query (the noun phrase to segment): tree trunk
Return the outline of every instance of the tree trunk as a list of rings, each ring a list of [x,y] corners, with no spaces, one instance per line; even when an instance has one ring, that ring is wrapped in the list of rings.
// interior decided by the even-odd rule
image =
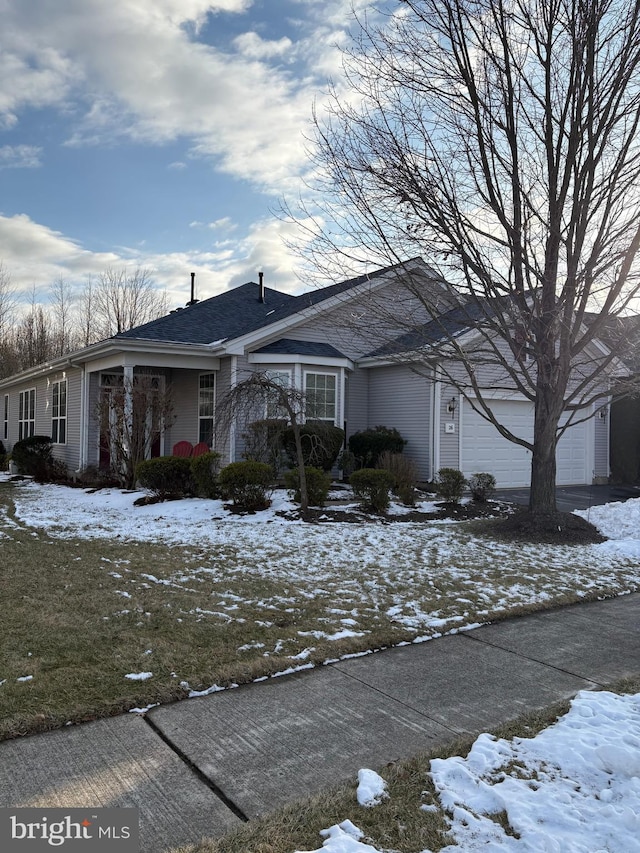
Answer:
[[[560,414],[553,392],[548,386],[539,389],[535,413],[534,432],[529,509],[533,515],[552,515],[557,512],[556,499],[556,449],[557,443],[556,432]]]
[[[300,429],[300,425],[292,410],[289,413],[293,430],[298,468],[301,513],[305,513],[308,509],[309,503],[303,452]]]

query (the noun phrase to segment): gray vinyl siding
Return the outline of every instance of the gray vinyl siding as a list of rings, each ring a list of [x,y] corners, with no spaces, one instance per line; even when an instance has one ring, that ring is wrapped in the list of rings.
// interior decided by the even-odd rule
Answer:
[[[347,438],[354,433],[368,428],[368,421],[369,376],[371,371],[357,368],[351,372],[347,372],[345,408],[346,432]]]
[[[199,378],[201,372],[185,369],[175,369],[171,372],[170,385],[174,410],[174,418],[169,428],[165,429],[165,453],[170,456],[174,445],[180,441],[188,441],[195,445],[198,441],[199,434],[198,413]]]
[[[350,359],[361,357],[377,349],[386,341],[390,341],[414,328],[415,323],[426,322],[429,318],[419,300],[411,294],[403,284],[391,281],[388,285],[375,289],[371,294],[363,294],[356,299],[345,296],[345,303],[326,313],[322,310],[322,302],[318,307],[318,314],[295,328],[288,330],[284,336],[290,339],[329,343]],[[433,284],[434,291],[439,288]]]
[[[440,454],[439,459],[436,463],[438,468],[450,468],[459,469],[460,465],[460,412],[461,406],[459,393],[453,386],[443,383],[441,387],[439,411],[439,438]],[[448,405],[454,396],[457,403],[455,413],[448,412]],[[454,433],[446,432],[446,423],[454,423]]]
[[[79,368],[53,374],[49,377],[47,382],[46,397],[48,421],[47,431],[42,434],[52,434],[51,412],[53,389],[53,383],[67,379],[67,385],[66,444],[53,444],[53,456],[65,464],[70,471],[78,471],[80,464],[80,433],[82,372]]]
[[[396,365],[370,369],[369,380],[368,428],[380,425],[397,429],[407,442],[403,453],[416,463],[420,480],[428,480],[431,472],[431,413],[432,381],[426,377],[415,372],[408,366]]]

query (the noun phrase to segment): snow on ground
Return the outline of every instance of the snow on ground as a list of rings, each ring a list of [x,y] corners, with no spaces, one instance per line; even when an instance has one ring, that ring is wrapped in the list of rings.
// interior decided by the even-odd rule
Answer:
[[[179,565],[172,576],[160,579],[151,574],[136,578],[129,577],[121,596],[130,597],[138,584],[159,583],[178,588],[194,577],[258,576],[278,585],[291,583],[299,596],[311,595],[324,601],[330,618],[339,602],[341,619],[329,619],[340,626],[326,629],[322,638],[334,640],[363,633],[367,616],[377,619],[383,616],[413,633],[416,641],[475,626],[486,615],[556,599],[563,594],[579,596],[626,591],[640,587],[640,540],[629,535],[640,530],[640,499],[591,510],[591,517],[612,540],[596,546],[541,546],[492,541],[466,532],[465,525],[445,521],[306,524],[281,515],[295,508],[284,491],[275,491],[270,509],[248,516],[228,512],[220,500],[186,499],[142,506],[133,506],[142,493],[108,489],[94,491],[54,485],[40,485],[27,480],[16,483],[12,493],[18,522],[38,529],[51,538],[86,538],[161,543],[203,552],[203,565],[186,571]],[[233,604],[221,600],[212,617],[234,620]],[[0,526],[11,535],[13,520],[0,518]],[[265,606],[287,606],[285,597],[273,598]],[[321,639],[317,631],[309,640]],[[429,511],[431,503],[418,508]]]
[[[452,843],[439,852],[445,853],[575,853],[640,853],[640,694],[621,696],[607,692],[581,692],[573,701],[569,713],[533,738],[516,738],[507,742],[484,733],[478,738],[466,759],[456,757],[431,761],[430,773],[441,805],[449,814]],[[313,853],[377,853],[378,848],[364,842],[356,824],[348,820],[323,832],[324,844]],[[508,834],[493,817],[504,813],[514,834]]]

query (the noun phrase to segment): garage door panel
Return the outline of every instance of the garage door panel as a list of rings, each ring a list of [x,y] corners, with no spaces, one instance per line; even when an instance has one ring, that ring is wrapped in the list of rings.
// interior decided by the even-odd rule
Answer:
[[[469,403],[465,400],[462,427],[461,467],[466,477],[483,470],[496,476],[497,485],[503,488],[529,486],[531,473],[531,452],[524,447],[504,438],[493,425],[474,411]],[[559,441],[557,455],[557,485],[567,485],[588,482],[586,469],[587,449],[587,424],[580,424],[570,428]],[[498,420],[515,435],[526,441],[533,441],[534,404],[526,401],[498,400],[492,402],[492,409]]]

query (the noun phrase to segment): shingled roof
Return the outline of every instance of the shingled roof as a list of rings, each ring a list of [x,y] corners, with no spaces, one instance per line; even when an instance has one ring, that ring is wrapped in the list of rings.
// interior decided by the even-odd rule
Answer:
[[[120,334],[116,338],[132,338],[171,342],[207,344],[236,337],[268,324],[276,313],[294,313],[286,310],[291,304],[296,302],[296,297],[268,288],[264,288],[264,302],[260,298],[260,289],[258,283],[250,282],[169,314]]]
[[[264,302],[260,297],[260,284],[249,282],[210,298],[184,308],[115,336],[116,339],[138,339],[180,343],[210,344],[219,341],[233,339],[271,324],[347,291],[357,286],[391,271],[395,268],[403,269],[406,265],[395,265],[323,288],[317,289],[295,296],[268,288],[264,288]]]
[[[346,356],[337,349],[328,343],[299,340],[295,340],[283,338],[266,345],[254,352],[261,354],[276,354],[317,356],[327,358],[346,358]]]

